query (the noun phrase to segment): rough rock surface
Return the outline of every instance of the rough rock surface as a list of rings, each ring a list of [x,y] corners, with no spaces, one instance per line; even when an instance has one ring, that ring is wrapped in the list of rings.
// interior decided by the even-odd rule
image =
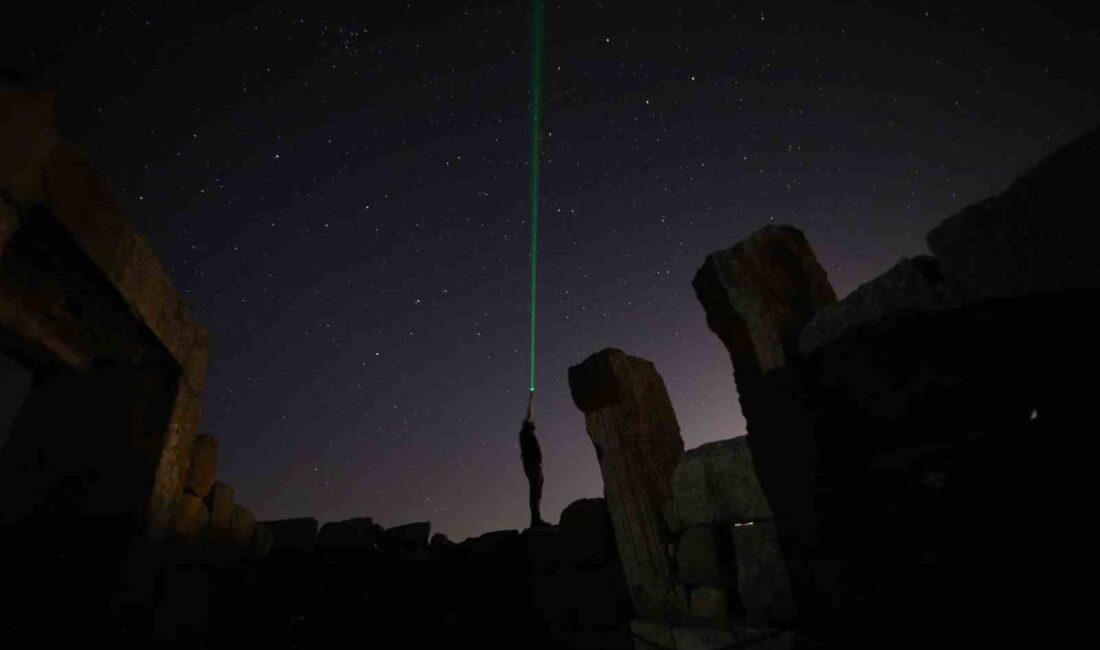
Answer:
[[[416,522],[386,529],[385,534],[386,541],[407,550],[426,548],[428,544],[431,527],[430,522]]]
[[[1096,262],[1100,234],[1095,189],[1096,179],[1100,177],[1100,126],[1056,151],[1011,184],[1002,194],[971,205],[945,220],[927,234],[927,242],[949,280],[959,286],[969,300],[1056,292],[1100,289],[1100,266]]]
[[[796,609],[785,559],[780,550],[774,521],[755,521],[752,525],[731,526],[731,533],[735,551],[737,586],[741,602],[746,611],[746,616],[751,622],[768,624],[789,623],[796,621]]]
[[[441,533],[436,533],[430,538],[429,547],[435,551],[440,551],[454,546],[454,543],[445,535]]]
[[[270,528],[262,523],[256,523],[253,536],[253,552],[256,557],[262,558],[267,556],[273,547],[275,538],[274,534]]]
[[[962,296],[955,286],[945,281],[935,258],[928,256],[919,256],[911,258],[904,258],[883,274],[861,285],[850,294],[838,302],[819,311],[803,330],[799,342],[799,351],[806,356],[826,343],[839,337],[849,330],[885,317],[906,312],[935,310],[956,308],[962,305]]]
[[[604,484],[604,494],[614,529],[619,553],[633,601],[640,616],[656,618],[673,606],[672,571],[667,551],[670,535],[660,509],[671,495],[670,478],[684,450],[678,424],[663,381],[651,362],[627,355],[620,350],[606,349],[591,356],[582,363],[569,369],[570,388],[575,403],[585,415],[586,428],[595,448]]]
[[[190,494],[186,494],[181,498],[175,530],[176,538],[187,544],[198,544],[204,540],[210,523],[210,516],[206,504],[199,498]]]
[[[226,542],[232,539],[231,526],[235,508],[235,491],[233,487],[221,481],[216,481],[206,499],[210,512],[210,534],[212,542]]]
[[[558,526],[560,553],[566,562],[583,565],[604,563],[616,553],[614,546],[614,533],[610,516],[604,499],[580,499],[567,506],[562,512]]]
[[[272,549],[280,551],[312,551],[316,544],[318,533],[318,521],[313,518],[293,518],[260,522],[273,533],[274,539]]]
[[[836,301],[835,293],[802,232],[790,226],[768,226],[759,230],[732,247],[709,255],[692,282],[695,292],[706,313],[708,326],[724,342],[738,372],[765,373],[786,364],[788,355],[797,350],[798,338],[802,328],[818,311]]]
[[[216,438],[208,434],[204,434],[196,437],[192,448],[190,465],[184,487],[187,492],[200,498],[204,498],[210,491],[213,486],[216,476],[218,444]]]
[[[467,553],[473,556],[485,558],[491,558],[504,555],[513,551],[520,542],[520,533],[516,530],[489,531],[477,537],[468,538],[459,544],[460,548]]]
[[[650,621],[636,619],[631,621],[631,631],[636,639],[648,644],[653,647],[672,650],[676,647],[671,626]]]
[[[253,539],[256,525],[256,521],[251,511],[245,507],[240,505],[236,505],[233,512],[230,522],[230,538],[233,544],[240,550],[251,550],[253,547]]]
[[[728,567],[722,566],[717,538],[715,529],[709,526],[694,526],[683,533],[678,542],[676,558],[678,571],[677,575],[679,582],[688,585],[710,585],[719,586],[724,583],[729,573]]]
[[[373,549],[378,545],[380,535],[382,531],[381,527],[375,524],[371,518],[364,517],[335,522],[324,523],[317,536],[317,548],[328,550]]]
[[[705,444],[684,453],[672,477],[672,502],[670,518],[681,528],[725,522],[744,522],[772,518],[772,513],[767,498],[757,478],[747,435]]]

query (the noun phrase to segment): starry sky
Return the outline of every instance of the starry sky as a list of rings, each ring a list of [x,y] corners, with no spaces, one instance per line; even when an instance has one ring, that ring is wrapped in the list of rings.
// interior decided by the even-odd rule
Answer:
[[[516,436],[526,403],[528,363],[529,6],[527,2],[276,2],[87,2],[75,10],[46,1],[5,13],[0,64],[57,93],[58,125],[98,166],[211,337],[212,354],[201,429],[220,439],[219,475],[261,519],[311,515],[325,521],[368,515],[386,527],[423,519],[453,539],[527,524],[527,499]],[[538,430],[545,461],[544,517],[553,522],[570,501],[603,493],[597,460],[567,388],[567,368],[609,345],[654,361],[669,388],[687,448],[745,432],[726,351],[708,329],[689,282],[704,258],[771,221],[803,229],[841,297],[903,256],[925,252],[925,231],[953,211],[997,191],[1046,153],[1093,125],[1100,114],[1100,32],[1077,5],[1005,1],[993,11],[982,3],[900,2],[547,2],[539,257]]]

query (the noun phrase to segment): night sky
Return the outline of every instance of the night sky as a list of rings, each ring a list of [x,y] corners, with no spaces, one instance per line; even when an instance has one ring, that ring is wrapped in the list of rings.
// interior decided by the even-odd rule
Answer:
[[[323,521],[369,515],[386,527],[423,519],[454,539],[527,524],[527,499],[517,440],[528,388],[529,3],[525,2],[135,2],[67,9],[41,1],[2,22],[0,64],[57,93],[58,124],[109,179],[125,212],[146,236],[212,340],[202,428],[221,440],[219,475],[261,519],[311,515]],[[1100,32],[1076,10],[1013,0],[993,4],[770,2],[547,2],[536,419],[545,461],[544,517],[553,522],[572,500],[603,494],[597,459],[568,391],[567,368],[608,345],[654,361],[670,390],[687,448],[745,433],[727,354],[707,327],[689,282],[705,256],[774,221],[803,229],[841,297],[903,256],[925,252],[924,233],[948,214],[1001,189],[1030,164],[1099,120]]]

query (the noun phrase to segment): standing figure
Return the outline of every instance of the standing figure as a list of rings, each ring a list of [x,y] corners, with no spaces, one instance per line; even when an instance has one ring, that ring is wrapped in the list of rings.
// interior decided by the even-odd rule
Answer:
[[[533,390],[529,396],[526,420],[523,423],[519,437],[523,466],[529,485],[529,501],[531,521],[531,528],[543,527],[549,525],[540,518],[540,503],[543,483],[542,460],[541,450],[537,439],[534,433],[535,427],[533,420]]]

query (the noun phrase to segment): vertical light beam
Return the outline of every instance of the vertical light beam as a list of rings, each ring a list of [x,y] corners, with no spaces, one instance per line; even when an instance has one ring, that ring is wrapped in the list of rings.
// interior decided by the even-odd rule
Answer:
[[[530,254],[530,292],[531,296],[530,319],[530,391],[535,391],[536,299],[539,187],[540,149],[542,97],[543,20],[543,0],[532,0],[532,39],[530,124],[531,128],[530,194],[531,249]]]

